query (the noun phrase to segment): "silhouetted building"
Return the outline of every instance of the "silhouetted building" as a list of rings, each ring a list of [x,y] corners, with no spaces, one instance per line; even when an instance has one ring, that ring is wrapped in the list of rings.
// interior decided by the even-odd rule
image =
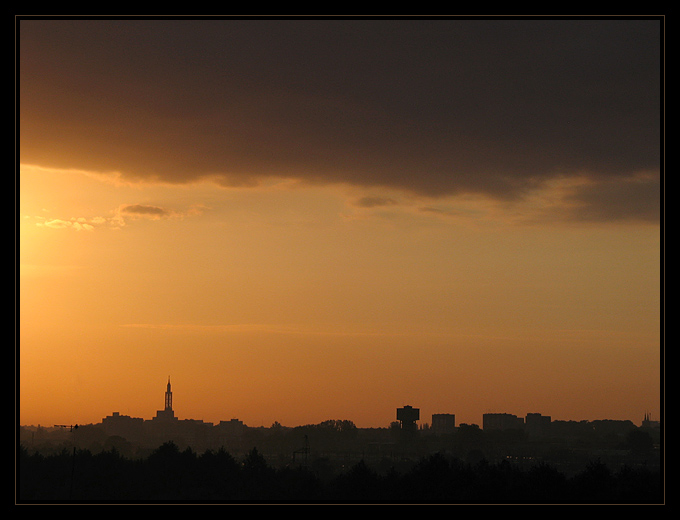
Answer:
[[[504,413],[488,413],[483,415],[483,430],[489,430],[496,429],[500,430],[515,429],[521,429],[524,427],[524,423],[523,419],[512,414]]]
[[[175,415],[172,406],[172,393],[169,377],[165,394],[165,402],[164,409],[157,411],[156,416],[149,421],[145,421],[145,431],[147,441],[156,444],[172,441],[179,444],[183,438],[179,426],[179,420]]]
[[[417,431],[417,427],[416,423],[419,419],[419,415],[420,411],[418,408],[414,408],[409,405],[397,409],[397,419],[400,423],[400,428],[404,431],[414,432]]]
[[[525,418],[525,429],[528,435],[534,437],[545,437],[549,433],[551,421],[551,416],[544,416],[539,413],[528,413]]]
[[[203,420],[191,419],[184,419],[179,421],[175,429],[175,434],[179,440],[197,448],[205,448],[211,445],[213,438],[213,423],[205,422]]]
[[[227,443],[231,446],[237,446],[247,427],[240,420],[221,421],[218,426],[201,420],[189,419],[178,419],[173,409],[173,397],[170,380],[168,377],[163,410],[157,410],[155,417],[149,420],[121,415],[117,412],[102,419],[102,425],[107,435],[112,436],[119,436],[131,441],[153,446],[157,446],[161,443],[171,441],[181,445],[189,445],[199,448],[207,449]]]
[[[651,414],[647,413],[645,413],[643,421],[641,426],[644,428],[660,428],[660,421],[655,421],[651,420]]]
[[[455,414],[432,414],[432,420],[431,429],[433,434],[437,435],[450,434],[455,431]]]
[[[245,426],[243,422],[237,419],[232,419],[229,421],[220,421],[217,426],[220,433],[226,437],[235,438],[241,436],[245,430]]]
[[[214,434],[215,444],[219,446],[228,446],[232,448],[239,448],[243,439],[246,428],[245,424],[241,421],[237,419],[232,419],[228,421],[220,421],[214,428]]]
[[[105,431],[108,436],[119,436],[131,441],[136,441],[142,439],[144,431],[144,420],[141,418],[135,418],[128,416],[119,414],[119,412],[112,412],[114,413],[110,416],[105,417],[102,421],[102,425]]]
[[[164,421],[177,421],[172,408],[172,393],[171,388],[170,379],[168,378],[167,388],[165,394],[165,406],[164,410],[158,410],[156,416],[153,420]]]

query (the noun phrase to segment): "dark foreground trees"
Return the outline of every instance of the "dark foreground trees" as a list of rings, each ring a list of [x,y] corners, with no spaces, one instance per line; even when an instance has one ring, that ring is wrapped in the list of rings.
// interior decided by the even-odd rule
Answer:
[[[292,465],[273,468],[255,448],[242,460],[238,461],[224,450],[205,452],[199,455],[188,448],[182,451],[174,444],[168,443],[161,446],[145,459],[127,459],[114,449],[94,455],[87,451],[64,451],[55,455],[30,454],[22,447],[18,452],[17,503],[43,502],[148,503],[180,501],[187,502],[250,503],[256,502],[293,503],[325,502],[366,503],[661,503],[663,498],[660,472],[643,467],[625,467],[615,472],[598,462],[591,462],[583,471],[568,478],[549,465],[539,464],[527,469],[521,469],[509,462],[490,464],[484,460],[476,463],[465,462],[440,454],[434,454],[401,471],[383,467],[380,471],[363,461],[341,472],[317,471],[324,464]]]

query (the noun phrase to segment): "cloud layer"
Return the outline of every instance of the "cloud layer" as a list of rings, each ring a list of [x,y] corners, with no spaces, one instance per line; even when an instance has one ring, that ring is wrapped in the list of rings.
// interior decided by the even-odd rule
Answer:
[[[212,20],[21,20],[20,25],[20,159],[27,164],[117,172],[131,180],[183,183],[208,178],[226,186],[252,186],[269,177],[294,178],[313,183],[346,183],[359,186],[396,188],[431,197],[471,193],[506,199],[518,198],[555,178],[588,177],[588,188],[573,194],[593,218],[658,214],[661,96],[661,22],[657,20],[491,20]],[[365,199],[365,205],[381,201]]]

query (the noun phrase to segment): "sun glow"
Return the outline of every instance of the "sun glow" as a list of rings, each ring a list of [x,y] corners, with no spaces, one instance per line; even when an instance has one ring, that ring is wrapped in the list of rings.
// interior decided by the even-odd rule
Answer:
[[[570,381],[568,374],[579,370],[580,358],[617,350],[617,368],[610,363],[608,372],[632,381],[640,376],[642,366],[658,364],[658,302],[652,289],[659,284],[657,238],[644,228],[579,229],[567,226],[558,233],[495,218],[483,224],[479,216],[414,211],[413,204],[352,205],[359,197],[355,189],[292,186],[223,192],[219,199],[208,185],[144,188],[103,183],[95,176],[27,168],[21,171],[20,240],[20,318],[22,414],[28,422],[39,422],[46,406],[71,416],[54,421],[94,422],[124,404],[141,417],[154,412],[158,379],[174,373],[186,416],[217,421],[237,416],[248,422],[313,422],[341,412],[367,426],[391,421],[393,404],[418,398],[435,413],[453,411],[471,423],[490,406],[549,409],[560,394],[590,391],[581,376]],[[630,399],[647,409],[658,384],[652,370],[645,390]],[[137,382],[112,400],[106,389],[132,374]],[[546,376],[547,367],[560,365],[565,377]],[[513,399],[499,398],[508,386],[516,389]],[[571,413],[586,417],[589,412],[572,403]],[[594,365],[588,378],[605,380]],[[321,402],[305,401],[312,388]],[[481,384],[488,390],[478,396],[471,390]],[[612,266],[608,256],[615,253],[620,262]]]

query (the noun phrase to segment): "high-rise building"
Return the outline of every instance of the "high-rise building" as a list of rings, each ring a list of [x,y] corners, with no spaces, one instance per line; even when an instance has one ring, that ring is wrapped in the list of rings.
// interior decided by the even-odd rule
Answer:
[[[524,427],[524,423],[523,419],[512,414],[504,413],[488,413],[483,415],[483,430],[491,430],[495,429],[500,430],[517,429],[521,429]]]
[[[432,425],[431,423],[432,432],[436,435],[440,435],[453,433],[455,430],[455,414],[433,414],[432,417]]]
[[[126,415],[122,415],[118,412],[113,412],[113,414],[102,419],[102,426],[107,435],[112,436],[119,436],[132,441],[136,441],[142,438],[144,432],[143,428],[144,424],[144,419],[132,417]]]
[[[548,435],[551,423],[551,417],[542,415],[539,413],[528,413],[525,418],[525,428],[528,434],[533,437],[544,437]]]

